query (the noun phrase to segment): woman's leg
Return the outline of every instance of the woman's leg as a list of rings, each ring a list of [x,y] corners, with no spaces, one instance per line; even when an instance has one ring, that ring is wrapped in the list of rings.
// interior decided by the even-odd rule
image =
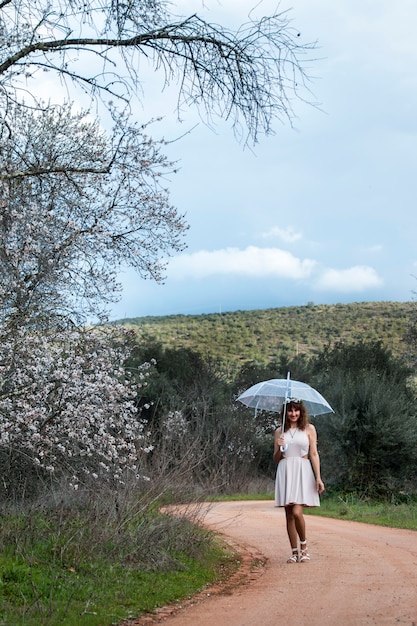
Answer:
[[[295,503],[292,507],[292,516],[294,519],[294,525],[300,541],[305,542],[306,538],[306,531],[305,522],[303,514],[303,506]]]
[[[289,539],[291,547],[295,549],[298,547],[298,533],[296,525],[296,520],[293,512],[296,505],[285,505],[286,521],[286,526]]]
[[[287,531],[291,546],[292,550],[291,556],[287,559],[287,563],[297,563],[299,559],[298,536],[295,523],[295,519],[293,515],[293,505],[289,505],[285,507],[286,517],[286,523]]]
[[[300,540],[299,562],[303,563],[310,561],[310,556],[308,552],[306,537],[306,533],[305,522],[303,514],[303,507],[300,505],[294,505],[292,509],[292,515],[294,519],[294,525],[296,529],[296,532]]]

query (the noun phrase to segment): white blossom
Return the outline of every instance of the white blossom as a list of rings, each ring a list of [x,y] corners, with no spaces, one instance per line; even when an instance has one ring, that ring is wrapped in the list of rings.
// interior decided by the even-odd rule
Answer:
[[[92,459],[96,461],[93,476],[111,475],[122,481],[123,472],[130,470],[136,475],[139,458],[153,449],[143,422],[135,406],[136,392],[129,378],[123,376],[123,365],[130,351],[119,335],[127,331],[108,329],[77,330],[43,334],[22,328],[12,337],[8,336],[6,327],[0,327],[0,445],[22,450],[33,459],[34,463],[51,472],[61,469],[66,459],[83,461],[91,466]],[[144,365],[142,373],[146,378],[150,372],[148,365]],[[76,489],[79,481],[76,473],[71,481]]]

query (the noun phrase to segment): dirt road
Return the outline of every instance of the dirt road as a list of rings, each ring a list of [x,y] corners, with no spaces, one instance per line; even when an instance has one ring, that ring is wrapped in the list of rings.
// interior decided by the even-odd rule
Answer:
[[[271,501],[229,502],[209,505],[204,517],[204,525],[224,535],[243,553],[243,564],[239,575],[225,587],[208,590],[180,606],[167,607],[154,617],[133,622],[136,626],[159,623],[169,626],[274,626],[285,623],[291,626],[337,626],[398,625],[417,626],[417,532],[401,530],[326,518],[307,516],[307,535],[311,561],[307,563],[286,564],[289,553],[283,509],[276,509]]]

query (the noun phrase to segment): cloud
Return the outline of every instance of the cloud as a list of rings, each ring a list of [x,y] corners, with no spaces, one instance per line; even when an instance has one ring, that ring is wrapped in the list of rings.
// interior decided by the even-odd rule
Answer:
[[[264,248],[249,246],[243,250],[233,247],[211,251],[201,250],[191,254],[183,254],[173,258],[170,262],[168,271],[170,279],[189,279],[202,280],[210,276],[239,277],[266,279],[272,277],[293,280],[311,280],[311,286],[316,290],[341,293],[355,293],[382,286],[383,282],[374,268],[367,266],[355,266],[344,269],[320,268],[318,262],[312,259],[300,259],[289,252],[278,248]]]
[[[373,267],[365,266],[355,266],[353,267],[339,270],[335,269],[325,269],[315,282],[315,288],[322,291],[327,290],[341,292],[361,292],[367,289],[381,286],[383,282]]]
[[[279,227],[275,226],[268,231],[265,232],[260,235],[264,238],[278,237],[283,241],[287,243],[292,243],[302,238],[302,234],[296,231],[290,226],[284,229]]]
[[[228,248],[211,251],[202,250],[191,254],[184,254],[173,258],[169,264],[169,278],[193,278],[200,279],[212,275],[230,275],[253,277],[263,277],[272,276],[293,279],[302,279],[310,276],[316,264],[315,260],[307,259],[302,260],[296,257],[289,252],[276,248],[262,248],[250,246],[243,250],[236,248]]]

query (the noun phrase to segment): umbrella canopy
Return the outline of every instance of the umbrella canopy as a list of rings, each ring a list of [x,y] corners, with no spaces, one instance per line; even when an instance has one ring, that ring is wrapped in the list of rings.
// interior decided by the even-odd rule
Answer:
[[[242,393],[237,399],[245,405],[256,410],[265,410],[269,411],[280,412],[285,402],[292,399],[302,401],[306,407],[309,415],[314,416],[334,412],[330,405],[320,393],[312,387],[305,383],[293,380],[288,375],[288,379],[273,379],[261,382],[254,385]]]

